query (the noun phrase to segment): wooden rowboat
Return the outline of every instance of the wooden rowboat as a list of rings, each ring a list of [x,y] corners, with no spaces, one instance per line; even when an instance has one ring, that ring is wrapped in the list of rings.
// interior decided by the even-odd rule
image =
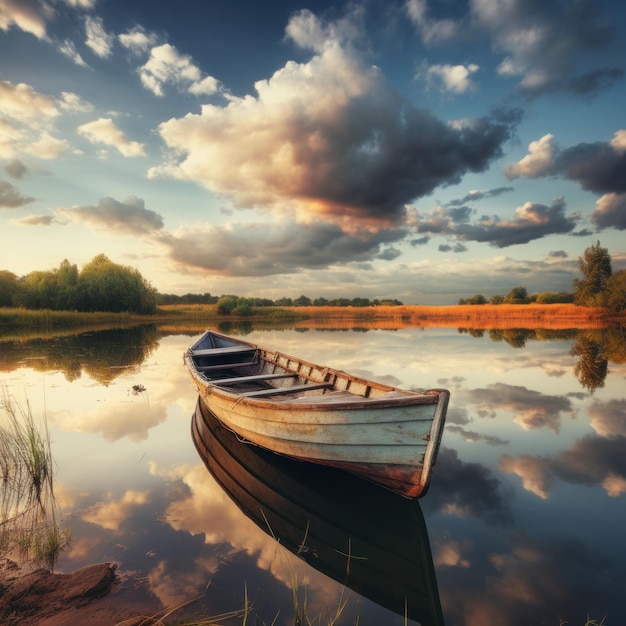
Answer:
[[[246,441],[286,456],[343,469],[380,484],[406,497],[412,498],[424,495],[429,484],[440,444],[449,397],[448,390],[409,391],[370,381],[327,367],[318,365],[239,339],[207,331],[184,353],[184,359],[200,397],[206,406],[224,425]]]
[[[418,500],[410,500],[337,469],[296,461],[241,442],[234,433],[225,428],[199,399],[192,420],[192,439],[201,458],[215,480],[241,511],[263,531],[318,571],[386,609],[427,626],[442,626],[444,622],[426,523]]]

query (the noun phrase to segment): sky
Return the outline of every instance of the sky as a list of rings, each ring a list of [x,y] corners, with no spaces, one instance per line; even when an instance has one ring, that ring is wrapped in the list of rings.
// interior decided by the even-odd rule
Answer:
[[[80,268],[101,252],[117,263],[135,268],[161,293],[204,293],[262,297],[395,298],[407,304],[452,304],[478,293],[490,297],[524,285],[530,293],[571,290],[583,250],[599,241],[611,253],[614,270],[626,269],[626,86],[624,44],[626,5],[620,0],[411,0],[311,1],[149,2],[145,0],[0,0],[0,268],[22,277],[32,271],[56,269],[65,258]]]

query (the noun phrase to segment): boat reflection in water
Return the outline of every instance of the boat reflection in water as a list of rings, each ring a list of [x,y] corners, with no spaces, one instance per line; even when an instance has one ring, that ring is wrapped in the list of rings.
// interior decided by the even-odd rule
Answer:
[[[193,441],[208,470],[239,508],[262,529],[319,571],[387,609],[428,626],[444,624],[425,521],[418,500],[409,500],[340,470],[289,459],[258,447],[241,442],[234,433],[222,426],[199,399],[192,421]]]

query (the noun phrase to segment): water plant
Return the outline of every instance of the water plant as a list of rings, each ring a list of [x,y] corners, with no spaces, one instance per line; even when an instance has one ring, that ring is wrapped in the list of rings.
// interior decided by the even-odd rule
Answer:
[[[49,431],[45,415],[40,425],[34,418],[27,400],[23,407],[3,386],[0,398],[0,555],[16,553],[23,560],[31,560],[52,569],[60,551],[69,544],[69,531],[61,529],[57,521],[57,505],[54,494],[53,460],[50,445]]]

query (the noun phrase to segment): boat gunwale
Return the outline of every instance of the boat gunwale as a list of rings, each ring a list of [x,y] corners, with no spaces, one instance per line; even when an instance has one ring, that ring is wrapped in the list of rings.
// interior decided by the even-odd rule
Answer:
[[[327,412],[336,410],[379,409],[419,405],[437,405],[436,414],[444,414],[450,392],[440,389],[408,390],[356,376],[334,368],[321,365],[241,339],[235,339],[213,331],[206,331],[183,355],[188,368],[201,385],[215,394],[227,399],[245,403],[251,406],[268,407],[278,410],[299,410]],[[213,380],[206,378],[197,368],[194,359],[193,349],[209,334],[230,341],[236,341],[260,352],[260,360],[275,364],[286,372],[291,372],[306,380],[306,376],[298,371],[291,370],[277,363],[278,358],[282,358],[299,364],[299,368],[315,368],[324,373],[324,378],[335,377],[365,385],[378,391],[391,392],[399,392],[403,396],[391,397],[380,396],[374,397],[364,397],[354,393],[350,400],[340,399],[333,401],[316,402],[314,398],[320,398],[329,394],[319,393],[311,397],[311,402],[306,402],[307,396],[277,400],[270,397],[266,398],[247,397],[241,394],[219,386],[219,379]],[[325,382],[311,379],[311,382]]]

